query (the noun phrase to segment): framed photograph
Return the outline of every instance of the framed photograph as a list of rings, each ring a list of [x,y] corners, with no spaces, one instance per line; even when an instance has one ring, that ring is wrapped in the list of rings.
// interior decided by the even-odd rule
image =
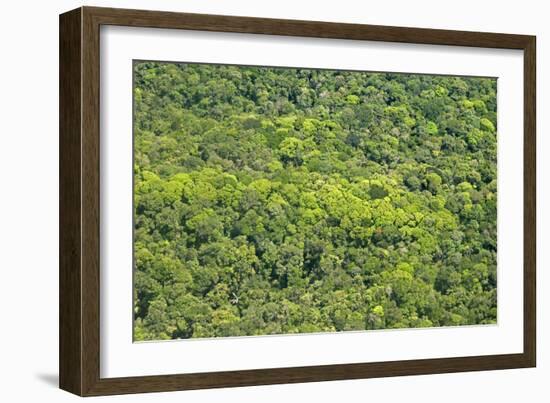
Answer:
[[[60,15],[60,388],[84,396],[534,367],[536,362],[535,287],[536,186],[535,155],[535,36],[84,7]]]

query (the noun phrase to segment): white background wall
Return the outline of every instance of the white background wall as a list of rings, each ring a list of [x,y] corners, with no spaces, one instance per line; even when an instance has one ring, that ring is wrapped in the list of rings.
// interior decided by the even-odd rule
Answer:
[[[77,0],[39,1],[12,0],[3,3],[0,42],[0,372],[0,397],[3,402],[35,401],[60,403],[77,401],[76,397],[57,389],[58,335],[58,14],[81,5]],[[252,402],[372,400],[446,403],[467,401],[546,402],[550,400],[548,381],[550,374],[550,317],[545,309],[550,303],[550,277],[544,269],[550,265],[550,249],[544,247],[550,239],[550,212],[543,207],[550,204],[550,192],[547,175],[550,170],[550,138],[544,134],[550,132],[550,117],[543,112],[550,110],[550,84],[545,72],[550,71],[550,27],[544,0],[508,1],[479,1],[463,0],[459,2],[394,0],[390,1],[371,1],[343,0],[333,1],[280,0],[274,1],[216,0],[121,0],[117,1],[91,1],[86,5],[92,5],[313,20],[534,34],[538,37],[538,215],[538,368],[531,369],[349,381],[139,395],[100,398],[107,402],[189,401],[194,402]]]

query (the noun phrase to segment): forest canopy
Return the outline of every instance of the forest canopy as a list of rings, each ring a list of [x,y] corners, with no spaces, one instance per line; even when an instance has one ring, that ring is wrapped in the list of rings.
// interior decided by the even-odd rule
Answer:
[[[488,78],[306,69],[149,62],[134,63],[134,337],[135,341],[170,339],[468,325],[496,323],[496,256],[497,156],[496,79]]]

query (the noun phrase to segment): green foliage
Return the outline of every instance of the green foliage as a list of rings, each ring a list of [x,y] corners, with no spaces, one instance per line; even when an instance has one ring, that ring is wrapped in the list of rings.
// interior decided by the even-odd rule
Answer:
[[[135,156],[134,160],[135,254],[135,340],[145,340],[483,324],[496,322],[496,81],[492,79],[400,74],[143,62],[135,64]]]

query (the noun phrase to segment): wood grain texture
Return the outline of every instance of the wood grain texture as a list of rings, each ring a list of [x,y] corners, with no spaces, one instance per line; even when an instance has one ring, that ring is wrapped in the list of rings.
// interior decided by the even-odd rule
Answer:
[[[85,394],[94,388],[100,373],[100,264],[100,125],[99,114],[100,108],[99,89],[100,85],[99,50],[99,26],[90,15],[88,9],[82,8],[82,100],[83,106],[82,111],[82,212],[82,273],[83,284],[82,293],[82,342],[84,347],[82,352],[84,364],[82,375],[82,387]]]
[[[536,366],[536,41],[535,37],[529,37],[524,50],[524,250],[523,254],[524,258],[524,355],[531,366]]]
[[[136,393],[215,388],[248,386],[272,384],[296,383],[371,378],[471,371],[476,371],[530,367],[522,354],[476,357],[464,357],[386,362],[380,363],[350,364],[300,367],[205,373],[178,375],[170,375],[101,379],[94,389],[90,391],[89,396],[128,393]]]
[[[171,12],[85,7],[101,24],[110,25],[120,25],[142,27],[166,28],[226,32],[295,36],[325,38],[410,43],[500,48],[523,49],[530,36],[507,34],[415,28],[325,22],[229,16]]]
[[[83,7],[60,16],[60,388],[82,396],[240,386],[321,381],[531,367],[536,365],[536,259],[536,198],[535,121],[536,101],[535,40],[534,36],[455,31],[241,17]],[[118,378],[100,378],[100,269],[99,264],[100,232],[99,227],[100,207],[99,62],[99,38],[101,25],[113,25],[328,38],[495,48],[520,49],[524,51],[524,306],[524,353],[518,354],[431,359],[236,371]]]
[[[61,388],[76,394],[82,394],[81,384],[82,370],[82,316],[81,295],[82,275],[80,263],[81,257],[81,169],[80,165],[81,153],[81,66],[81,9],[60,15],[60,44],[59,59],[60,65],[59,88],[60,93],[59,118],[60,135],[59,142],[60,189],[59,220],[60,231],[59,240],[59,304],[59,331],[60,335],[59,346],[59,379]]]

